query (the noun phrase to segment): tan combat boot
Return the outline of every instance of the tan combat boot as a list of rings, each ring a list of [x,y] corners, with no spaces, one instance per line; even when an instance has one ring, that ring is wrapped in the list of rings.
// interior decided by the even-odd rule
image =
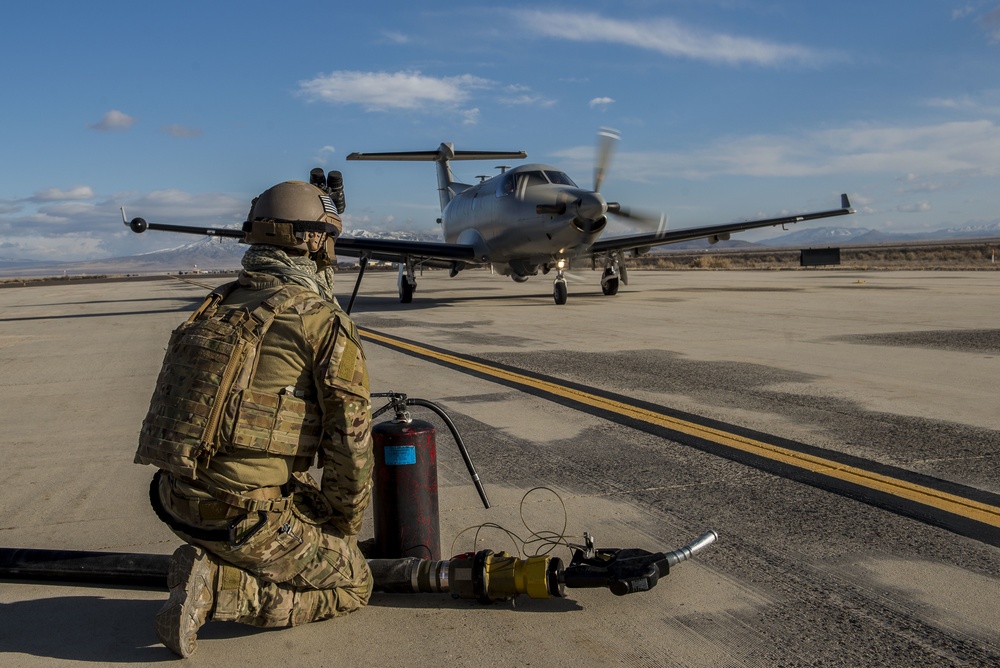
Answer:
[[[169,598],[155,617],[155,632],[164,645],[180,656],[186,658],[193,654],[197,645],[196,637],[199,629],[208,619],[213,609],[214,589],[218,566],[204,548],[188,544],[178,548],[173,554],[168,573]]]

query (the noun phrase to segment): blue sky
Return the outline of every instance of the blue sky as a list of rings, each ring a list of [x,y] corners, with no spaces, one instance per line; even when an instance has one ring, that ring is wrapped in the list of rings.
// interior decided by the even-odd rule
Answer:
[[[860,214],[833,223],[898,232],[1000,222],[1000,2],[991,1],[807,2],[788,0],[583,0],[575,2],[356,3],[175,2],[18,2],[4,10],[0,65],[4,101],[0,115],[0,258],[78,260],[134,254],[191,240],[167,234],[134,235],[122,225],[118,209],[164,223],[233,224],[244,219],[252,197],[280,180],[306,179],[311,166],[344,171],[348,228],[434,230],[439,211],[433,167],[426,163],[345,162],[351,151],[424,150],[449,140],[459,149],[526,150],[530,161],[558,165],[582,184],[591,184],[597,128],[614,127],[623,137],[602,191],[609,200],[668,214],[672,228],[835,207],[840,192],[848,192]],[[455,163],[460,179],[493,173],[493,163]]]

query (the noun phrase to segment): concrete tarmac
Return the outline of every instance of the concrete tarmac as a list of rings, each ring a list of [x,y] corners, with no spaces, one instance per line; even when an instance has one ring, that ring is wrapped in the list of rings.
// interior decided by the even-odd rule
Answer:
[[[438,431],[442,547],[445,555],[487,548],[514,551],[512,538],[498,530],[463,531],[490,522],[521,536],[549,530],[577,541],[588,530],[602,547],[676,548],[711,527],[720,540],[696,560],[682,563],[651,591],[619,598],[604,590],[567,589],[568,598],[486,606],[445,596],[376,594],[368,608],[345,618],[284,630],[263,631],[228,623],[207,624],[191,665],[343,665],[914,666],[996,666],[1000,657],[1000,548],[916,513],[907,514],[730,458],[492,379],[489,375],[369,341],[365,347],[375,391],[398,391],[443,405],[460,429],[494,507],[484,510],[443,424]],[[633,272],[617,297],[602,296],[596,272],[574,274],[567,305],[553,305],[550,279],[541,276],[522,285],[478,270],[450,280],[443,271],[421,275],[412,305],[398,304],[394,274],[368,274],[354,312],[362,329],[513,370],[708,420],[730,431],[784,439],[874,469],[904,472],[991,503],[1000,493],[1000,409],[995,381],[1000,371],[1000,272]],[[131,464],[136,439],[170,330],[202,299],[203,287],[168,280],[0,289],[1,546],[169,554],[179,541],[154,515],[145,496],[152,469]],[[0,660],[6,666],[155,663],[176,658],[156,642],[151,623],[164,591],[0,581]],[[343,275],[339,287],[345,306],[355,276]]]

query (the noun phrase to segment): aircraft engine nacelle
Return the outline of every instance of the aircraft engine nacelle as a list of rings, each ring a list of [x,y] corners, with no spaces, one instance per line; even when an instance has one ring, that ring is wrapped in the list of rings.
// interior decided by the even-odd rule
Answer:
[[[724,233],[710,236],[708,238],[710,244],[716,244],[720,241],[726,241],[730,239],[730,233]]]

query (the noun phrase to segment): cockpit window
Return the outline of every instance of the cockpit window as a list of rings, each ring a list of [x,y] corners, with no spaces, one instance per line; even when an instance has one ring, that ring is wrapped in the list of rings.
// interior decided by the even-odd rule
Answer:
[[[516,174],[516,187],[519,191],[524,188],[539,185],[545,185],[549,182],[547,180],[541,171],[529,171],[527,172],[521,172]]]
[[[519,192],[528,187],[539,185],[546,185],[550,183],[575,187],[577,186],[565,173],[555,170],[547,170],[543,171],[533,170],[534,171],[509,172],[503,175],[498,184],[496,193],[496,197],[502,197]]]
[[[508,172],[503,175],[498,184],[496,194],[497,197],[502,197],[513,194],[515,190],[514,174]]]
[[[576,185],[568,175],[563,172],[554,170],[546,170],[545,173],[551,183],[559,185],[565,185],[573,187],[577,187]]]

